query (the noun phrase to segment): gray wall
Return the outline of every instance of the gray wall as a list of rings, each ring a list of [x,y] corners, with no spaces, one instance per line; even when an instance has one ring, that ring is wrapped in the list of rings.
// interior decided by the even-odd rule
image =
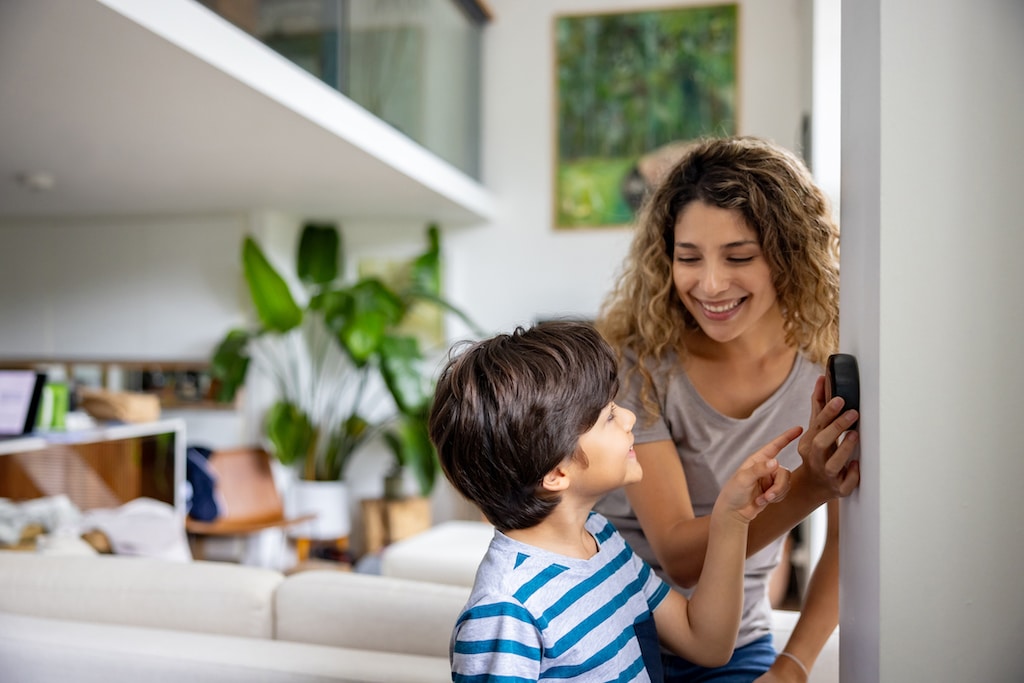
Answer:
[[[1024,166],[1024,4],[1016,0],[941,1],[925,4],[912,0],[865,0],[843,3],[842,210],[843,232],[842,347],[860,357],[862,384],[862,486],[843,506],[841,625],[841,669],[843,682],[968,681],[1024,681],[1024,592],[1019,585],[1024,556],[1020,491],[1024,479],[1021,346],[1024,236],[1019,207]]]

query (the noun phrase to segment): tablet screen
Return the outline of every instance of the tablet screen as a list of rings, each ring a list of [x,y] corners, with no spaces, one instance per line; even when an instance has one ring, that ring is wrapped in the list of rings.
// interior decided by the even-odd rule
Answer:
[[[45,376],[32,370],[0,370],[0,436],[12,436],[21,435],[32,431],[41,394],[42,386],[45,381]]]

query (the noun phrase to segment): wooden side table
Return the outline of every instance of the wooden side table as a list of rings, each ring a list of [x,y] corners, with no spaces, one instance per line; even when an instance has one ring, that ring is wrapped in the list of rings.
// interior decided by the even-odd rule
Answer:
[[[375,499],[362,499],[361,504],[362,520],[366,554],[372,554],[377,552],[390,543],[407,538],[430,528],[432,517],[429,500],[420,496],[394,500],[381,498]]]

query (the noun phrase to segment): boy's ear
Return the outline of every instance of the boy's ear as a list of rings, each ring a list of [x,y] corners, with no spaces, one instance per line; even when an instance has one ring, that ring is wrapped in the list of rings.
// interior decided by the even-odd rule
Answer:
[[[567,464],[563,462],[558,465],[547,473],[542,480],[541,484],[541,488],[549,492],[560,492],[565,490],[569,487],[570,479]]]

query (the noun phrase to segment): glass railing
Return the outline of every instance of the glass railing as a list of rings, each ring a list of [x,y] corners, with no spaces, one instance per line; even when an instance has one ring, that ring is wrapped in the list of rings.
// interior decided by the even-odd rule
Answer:
[[[474,178],[479,178],[480,55],[483,26],[489,17],[485,5],[477,0],[247,0],[197,0],[204,5],[337,90],[401,132]]]

